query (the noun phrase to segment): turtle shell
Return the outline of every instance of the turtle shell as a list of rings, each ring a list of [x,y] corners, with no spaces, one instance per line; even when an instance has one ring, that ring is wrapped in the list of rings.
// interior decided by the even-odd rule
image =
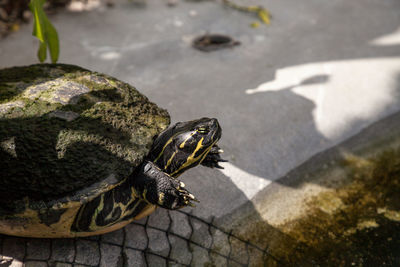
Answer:
[[[143,160],[150,150],[154,137],[169,125],[170,119],[166,110],[160,108],[130,85],[111,77],[71,65],[53,64],[39,64],[29,66],[0,69],[0,215],[21,213],[29,205],[30,209],[37,210],[67,203],[73,201],[83,203],[113,188],[127,177]]]

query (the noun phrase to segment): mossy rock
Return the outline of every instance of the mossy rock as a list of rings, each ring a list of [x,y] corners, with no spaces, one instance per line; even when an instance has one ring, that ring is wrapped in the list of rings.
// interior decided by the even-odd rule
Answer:
[[[131,86],[114,78],[75,66],[58,64],[40,64],[23,67],[6,68],[0,71],[0,214],[11,213],[24,206],[28,198],[30,205],[45,205],[49,200],[86,201],[112,188],[123,180],[140,164],[151,148],[153,138],[169,125],[170,119],[166,110],[160,108]]]

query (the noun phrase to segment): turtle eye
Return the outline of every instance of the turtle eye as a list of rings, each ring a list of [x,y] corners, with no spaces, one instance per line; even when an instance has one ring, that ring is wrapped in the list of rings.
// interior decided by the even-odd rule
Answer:
[[[197,132],[201,134],[207,134],[209,131],[209,129],[205,127],[199,127],[198,129],[197,127]]]

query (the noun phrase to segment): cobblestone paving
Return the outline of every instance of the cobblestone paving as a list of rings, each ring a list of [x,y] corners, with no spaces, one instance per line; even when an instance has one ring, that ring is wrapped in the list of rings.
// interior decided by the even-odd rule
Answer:
[[[208,264],[212,266],[257,266],[253,262],[268,258],[269,262],[278,262],[265,248],[261,248],[249,241],[243,240],[235,236],[230,232],[223,229],[211,221],[206,221],[191,214],[181,211],[170,211],[160,209],[145,219],[134,222],[120,230],[100,236],[71,239],[44,239],[22,238],[0,235],[0,267],[17,267],[21,266],[32,267],[110,267],[157,266],[203,266]]]

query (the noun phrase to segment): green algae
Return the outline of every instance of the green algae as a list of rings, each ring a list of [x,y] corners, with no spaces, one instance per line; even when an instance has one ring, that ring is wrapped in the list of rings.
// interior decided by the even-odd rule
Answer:
[[[253,215],[254,218],[247,217],[244,221],[253,223],[241,224],[233,231],[240,237],[262,247],[267,247],[271,257],[257,259],[251,266],[399,266],[400,260],[400,149],[396,148],[386,150],[364,158],[359,156],[346,156],[340,165],[348,177],[342,177],[343,183],[337,187],[318,194],[307,201],[307,211],[302,217],[287,222],[279,226],[274,227]]]
[[[126,178],[148,153],[154,137],[167,127],[170,121],[168,113],[151,102],[133,87],[108,76],[70,65],[54,64],[40,64],[24,67],[18,67],[0,70],[0,155],[2,159],[0,167],[3,171],[0,181],[1,201],[20,199],[25,195],[33,199],[52,199],[70,194],[102,180],[104,185],[117,183]],[[9,140],[14,140],[14,150],[10,150]],[[90,191],[78,194],[102,193],[101,191]]]
[[[0,104],[3,103],[10,101],[18,92],[15,89],[14,91],[15,86],[11,84],[7,83],[3,83],[1,84],[0,85]]]
[[[290,225],[291,230],[287,233],[292,237],[301,241],[310,248],[302,257],[315,258],[316,262],[338,266],[342,265],[371,266],[375,264],[382,265],[395,265],[400,263],[400,222],[384,214],[396,214],[400,209],[400,150],[389,150],[368,159],[351,159],[344,163],[352,170],[350,174],[352,182],[346,186],[327,193],[322,193],[311,200],[308,204],[310,211],[308,216]],[[331,214],[326,212],[320,207],[328,205],[326,195],[335,195],[344,205]],[[381,212],[387,209],[391,212]]]

